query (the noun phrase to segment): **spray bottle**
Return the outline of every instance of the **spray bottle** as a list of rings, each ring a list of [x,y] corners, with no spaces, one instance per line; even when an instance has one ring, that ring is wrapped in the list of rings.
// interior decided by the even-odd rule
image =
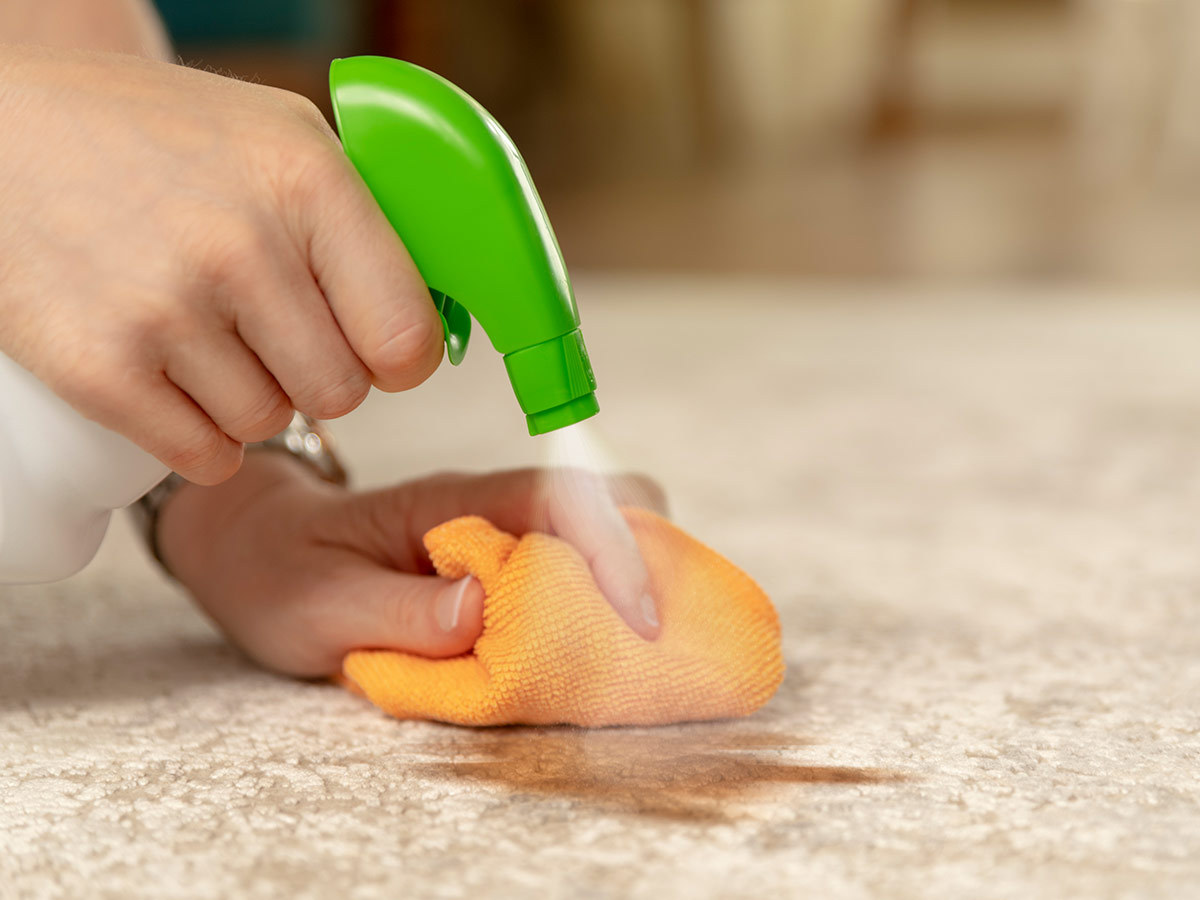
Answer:
[[[509,136],[478,103],[449,82],[419,67],[380,56],[335,60],[329,75],[336,122],[344,147],[427,282],[442,319],[450,363],[463,361],[474,316],[502,357],[531,435],[553,431],[596,414],[595,384],[568,275],[549,221],[524,163]],[[0,354],[0,583],[41,582],[64,578],[83,568],[97,552],[113,510],[130,504],[168,474],[163,464],[121,436],[84,418],[16,363]]]

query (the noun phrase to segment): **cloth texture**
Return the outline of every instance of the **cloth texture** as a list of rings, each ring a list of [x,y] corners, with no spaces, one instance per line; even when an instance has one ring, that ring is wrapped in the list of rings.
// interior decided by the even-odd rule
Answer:
[[[459,517],[427,532],[424,541],[439,574],[454,579],[473,574],[485,591],[483,631],[471,653],[446,660],[432,660],[396,651],[355,651],[344,662],[344,675],[377,706],[401,719],[431,719],[466,725],[569,724],[584,726],[645,725],[746,716],[766,704],[784,677],[779,619],[772,603],[754,581],[729,561],[662,518],[645,510],[625,509],[625,514],[648,568],[661,623],[660,637],[648,642],[633,632],[599,591],[582,556],[563,539],[535,532],[516,539],[479,517]]]

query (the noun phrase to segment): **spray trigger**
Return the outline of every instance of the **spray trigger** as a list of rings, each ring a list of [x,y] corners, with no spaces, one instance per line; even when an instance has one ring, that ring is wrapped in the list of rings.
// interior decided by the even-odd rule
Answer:
[[[471,317],[467,309],[443,292],[431,289],[431,295],[443,324],[444,335],[447,351],[447,357],[452,365],[456,366],[460,364],[465,356],[471,332]]]

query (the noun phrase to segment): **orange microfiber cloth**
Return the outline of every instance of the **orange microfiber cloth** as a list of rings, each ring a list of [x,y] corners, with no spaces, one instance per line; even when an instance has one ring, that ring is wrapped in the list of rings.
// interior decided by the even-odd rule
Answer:
[[[762,706],[777,690],[784,674],[779,620],[770,600],[739,568],[663,519],[645,510],[625,509],[626,515],[649,571],[661,623],[660,638],[649,642],[636,635],[608,604],[579,553],[562,539],[534,532],[517,539],[476,516],[458,518],[428,531],[424,540],[438,573],[453,580],[474,574],[485,591],[483,630],[471,653],[451,659],[432,660],[394,651],[355,651],[346,656],[343,674],[375,704],[400,719],[432,719],[467,725],[566,724],[588,726],[661,724],[747,715]]]

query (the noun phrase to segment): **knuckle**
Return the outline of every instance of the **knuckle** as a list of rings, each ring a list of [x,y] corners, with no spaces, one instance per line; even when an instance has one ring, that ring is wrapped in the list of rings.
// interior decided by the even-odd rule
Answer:
[[[299,398],[294,398],[296,407],[307,414],[319,419],[335,419],[345,415],[357,408],[370,392],[371,383],[368,375],[360,366],[322,379],[302,392]]]
[[[226,433],[237,442],[253,442],[265,440],[282,431],[288,424],[293,414],[293,410],[290,400],[276,385],[272,384],[260,390],[258,396],[254,397],[225,427]]]
[[[210,426],[198,428],[184,439],[173,442],[159,454],[159,458],[173,470],[204,483],[217,483],[232,475],[240,464],[240,454],[230,452],[230,441],[219,429]]]
[[[427,605],[416,602],[412,597],[398,598],[393,605],[392,618],[398,633],[413,636],[418,636],[431,631],[433,623],[433,611],[432,604]]]
[[[326,118],[317,105],[309,98],[301,94],[292,91],[280,90],[281,99],[290,112],[306,124],[325,130],[329,127]]]
[[[310,136],[276,148],[274,162],[284,196],[290,198],[301,207],[326,208],[325,201],[338,190],[338,185],[343,184],[349,175],[349,163],[333,142]]]
[[[262,227],[251,221],[234,217],[211,229],[206,245],[201,252],[200,267],[210,281],[222,284],[245,281],[256,276],[272,256],[273,249]]]
[[[389,386],[396,384],[403,388],[415,386],[431,374],[436,367],[434,348],[440,351],[443,334],[437,317],[423,317],[415,321],[407,321],[394,330],[387,328],[381,329],[384,334],[391,332],[390,336],[364,350],[364,360],[373,372],[385,378]]]
[[[124,328],[123,341],[132,347],[140,348],[144,352],[152,348],[161,347],[172,331],[179,328],[181,324],[165,303],[145,303],[132,310]]]

